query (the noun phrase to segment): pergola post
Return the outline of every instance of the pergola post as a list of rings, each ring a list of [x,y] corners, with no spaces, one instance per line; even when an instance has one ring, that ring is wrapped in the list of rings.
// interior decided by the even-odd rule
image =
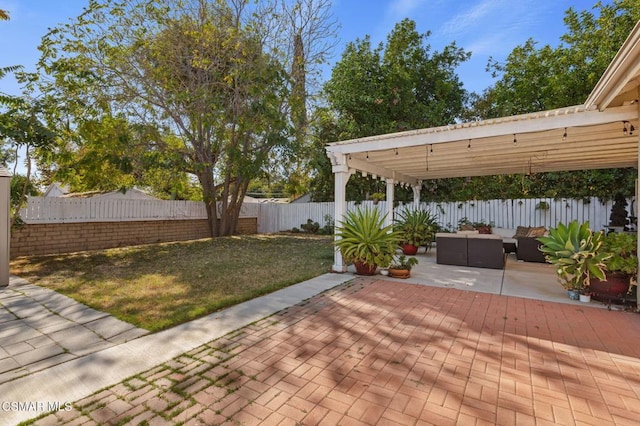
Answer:
[[[393,224],[393,219],[394,197],[394,186],[395,184],[394,179],[387,178],[386,181],[386,217],[384,225],[387,226]]]
[[[346,162],[346,155],[337,155],[332,157],[332,169],[335,181],[334,186],[334,221],[337,227],[342,220],[343,222],[346,211],[346,186],[351,173]],[[333,271],[338,272],[346,272],[347,268],[344,264],[340,250],[336,246],[334,253],[334,260]],[[335,236],[334,239],[337,240],[341,237]]]
[[[420,205],[420,196],[421,192],[422,182],[420,179],[417,184],[412,186],[414,201],[413,199],[414,208],[415,210],[419,209]]]
[[[0,165],[0,287],[9,286],[9,269],[10,247],[10,189],[11,173],[4,167]]]

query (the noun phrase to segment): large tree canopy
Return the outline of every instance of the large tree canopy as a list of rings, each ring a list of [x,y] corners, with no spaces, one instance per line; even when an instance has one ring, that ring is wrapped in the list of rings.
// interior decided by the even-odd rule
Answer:
[[[421,34],[417,32],[415,21],[404,19],[396,25],[387,38],[386,44],[372,47],[369,35],[347,44],[342,56],[333,69],[331,77],[325,86],[329,109],[318,113],[321,119],[316,130],[320,137],[316,142],[316,155],[324,154],[321,143],[412,129],[442,125],[455,122],[463,112],[467,94],[455,71],[456,67],[469,58],[469,54],[452,43],[444,48],[442,52],[432,51],[427,41],[430,33]],[[326,181],[331,175],[329,161],[315,161],[316,173],[312,183],[314,200],[332,199],[332,183]],[[369,194],[380,190],[380,183],[367,179],[350,179],[347,189],[349,198],[362,199]],[[329,141],[323,137],[333,137]]]
[[[430,33],[418,34],[414,20],[405,19],[397,24],[387,38],[387,44],[372,48],[369,36],[347,44],[341,58],[335,65],[330,80],[324,85],[330,107],[336,112],[342,138],[361,137],[403,130],[435,126],[450,123],[458,119],[463,111],[466,93],[454,69],[470,55],[452,43],[441,52],[431,52],[430,46],[426,43]]]
[[[183,167],[182,171],[195,175],[201,186],[213,236],[234,233],[242,201],[250,181],[258,175],[271,150],[288,142],[288,125],[285,106],[288,94],[287,75],[281,64],[265,47],[265,36],[259,32],[260,18],[245,0],[120,1],[108,0],[101,2],[93,0],[86,11],[75,22],[55,28],[42,40],[40,68],[51,79],[42,79],[39,88],[53,106],[51,119],[66,131],[64,145],[77,153],[93,144],[92,140],[102,137],[115,148],[104,156],[118,157],[119,150],[127,150],[110,166],[121,170],[131,166],[130,158],[140,144]],[[127,149],[120,138],[132,136],[137,142]]]
[[[596,3],[592,10],[577,11],[573,8],[567,9],[564,19],[567,30],[557,48],[547,45],[539,47],[533,38],[515,48],[503,64],[492,59],[487,67],[499,80],[480,95],[473,94],[471,108],[465,119],[486,119],[565,107],[584,103],[611,61],[633,28],[640,18],[640,3],[635,0],[617,0],[610,4]],[[612,187],[628,196],[634,194],[634,181],[637,176],[635,169],[593,170],[569,172],[446,180],[426,182],[428,196],[437,199],[449,198],[469,199],[478,198],[500,198],[506,193],[512,196],[586,197],[592,195],[605,199],[613,197]]]
[[[530,39],[523,45],[516,47],[503,64],[491,59],[487,67],[498,80],[494,85],[486,90],[474,103],[474,116],[484,119],[552,109],[584,103],[588,96],[640,17],[640,3],[634,0],[617,0],[612,4],[596,3],[593,9],[596,13],[588,10],[576,11],[573,7],[567,10],[564,19],[568,32],[561,37],[561,43],[556,47],[546,45],[538,48],[536,40]]]

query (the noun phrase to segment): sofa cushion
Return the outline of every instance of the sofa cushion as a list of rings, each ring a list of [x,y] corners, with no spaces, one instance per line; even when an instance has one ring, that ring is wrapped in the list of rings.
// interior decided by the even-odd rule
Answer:
[[[468,233],[467,238],[472,239],[495,239],[500,240],[504,239],[499,235],[495,234],[483,234],[479,233],[477,234],[469,234]]]
[[[436,233],[436,238],[466,238],[467,236],[466,234],[462,233],[451,233],[446,232],[442,233]]]
[[[530,229],[529,227],[519,226],[518,226],[516,230],[516,232],[513,236],[513,238],[515,238],[526,237],[528,234]]]
[[[499,235],[504,238],[513,238],[514,234],[516,233],[516,229],[506,228],[492,228],[492,233],[498,235]]]
[[[532,227],[527,234],[527,237],[540,237],[545,235],[547,231],[545,227]]]

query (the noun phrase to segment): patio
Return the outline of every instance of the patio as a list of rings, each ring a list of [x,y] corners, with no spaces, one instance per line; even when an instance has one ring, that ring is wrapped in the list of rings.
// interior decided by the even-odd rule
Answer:
[[[420,254],[420,263],[409,280],[396,280],[381,276],[365,277],[347,275],[348,281],[262,319],[247,323],[234,331],[75,402],[72,411],[60,411],[33,423],[37,425],[60,424],[136,424],[145,421],[149,424],[324,424],[328,425],[581,424],[614,425],[636,424],[640,409],[640,348],[632,343],[640,337],[640,317],[634,313],[605,310],[598,302],[587,304],[569,301],[547,264],[527,264],[510,258],[504,271],[435,265],[435,253]],[[216,329],[213,318],[206,320],[211,333]]]
[[[588,304],[568,299],[566,292],[560,285],[551,265],[540,263],[518,261],[514,254],[507,255],[505,268],[501,270],[436,264],[436,247],[425,253],[422,248],[416,257],[420,262],[411,270],[411,277],[407,279],[383,278],[392,281],[471,291],[561,303],[565,303],[593,307],[607,307],[601,303],[594,301]],[[354,272],[353,266],[349,266],[348,271]]]

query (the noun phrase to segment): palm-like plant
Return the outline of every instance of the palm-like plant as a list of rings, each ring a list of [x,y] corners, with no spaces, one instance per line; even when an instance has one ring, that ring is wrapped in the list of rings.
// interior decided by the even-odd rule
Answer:
[[[405,209],[398,214],[396,221],[396,229],[400,232],[403,243],[412,245],[418,247],[429,244],[434,241],[435,236],[438,226],[436,221],[437,217],[428,210],[412,209]]]
[[[591,276],[600,279],[604,279],[605,261],[610,255],[605,252],[599,252],[603,241],[603,232],[594,233],[589,227],[589,223],[579,224],[576,219],[567,225],[559,223],[557,228],[551,228],[548,236],[539,237],[538,241],[542,243],[540,250],[544,253],[547,261],[556,267],[556,273],[562,286],[568,290],[581,290],[589,285]]]
[[[336,229],[336,236],[340,238],[333,242],[338,248],[346,261],[367,266],[374,271],[378,265],[389,265],[397,249],[400,238],[398,232],[394,230],[392,225],[384,225],[385,217],[375,208],[360,207],[347,212],[344,219]]]

